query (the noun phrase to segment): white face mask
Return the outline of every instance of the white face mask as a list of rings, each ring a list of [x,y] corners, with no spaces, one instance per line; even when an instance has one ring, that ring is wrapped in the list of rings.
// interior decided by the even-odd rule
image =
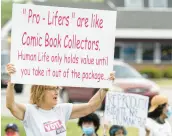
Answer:
[[[165,113],[168,118],[170,118],[172,115],[172,107],[168,106],[167,111],[166,113]]]

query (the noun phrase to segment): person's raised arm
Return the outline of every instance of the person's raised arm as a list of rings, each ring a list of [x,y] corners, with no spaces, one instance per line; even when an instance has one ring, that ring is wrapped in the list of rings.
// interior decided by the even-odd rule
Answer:
[[[24,105],[22,104],[16,103],[14,99],[14,84],[9,81],[7,86],[6,93],[6,107],[9,109],[13,116],[20,120],[23,120],[24,118],[25,111],[26,109]],[[11,73],[12,75],[15,71],[14,65],[12,64],[7,64],[7,71],[10,76],[11,79]]]
[[[87,115],[97,110],[104,99],[108,90],[109,89],[99,89],[99,91],[90,99],[88,103],[80,104],[74,104],[73,107],[72,111],[71,116],[70,118],[72,119],[82,117]],[[110,76],[110,78],[109,79],[113,81],[115,79],[114,74],[115,73],[111,73]]]

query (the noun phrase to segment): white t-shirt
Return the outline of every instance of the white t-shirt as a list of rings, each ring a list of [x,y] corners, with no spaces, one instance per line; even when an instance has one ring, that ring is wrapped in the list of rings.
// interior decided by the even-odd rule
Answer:
[[[164,124],[160,124],[158,123],[154,120],[150,118],[148,118],[145,126],[150,130],[150,136],[172,136],[172,130],[170,125],[168,121],[166,119]]]
[[[66,128],[65,123],[69,120],[72,110],[72,104],[68,103],[64,103],[66,104],[60,104],[56,105],[53,109],[49,110],[44,110],[40,108],[39,108],[35,105],[30,104],[26,105],[26,109],[24,118],[23,122],[26,133],[27,136],[66,136]]]

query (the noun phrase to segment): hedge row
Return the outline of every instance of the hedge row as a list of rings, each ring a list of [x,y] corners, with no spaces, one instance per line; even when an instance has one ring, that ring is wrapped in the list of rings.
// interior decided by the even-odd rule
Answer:
[[[149,78],[172,78],[172,67],[171,67],[161,70],[157,68],[149,67],[151,68],[145,68],[141,70],[140,71],[141,74],[145,74],[148,75]]]

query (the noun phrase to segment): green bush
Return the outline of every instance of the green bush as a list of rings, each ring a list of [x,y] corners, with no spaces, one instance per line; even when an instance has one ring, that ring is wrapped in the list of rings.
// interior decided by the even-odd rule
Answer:
[[[168,67],[170,68],[164,69],[163,74],[164,72],[164,77],[168,78],[172,78],[172,67]]]
[[[3,0],[1,3],[1,28],[11,19],[12,15],[12,4],[13,4],[12,0],[6,1],[8,0]],[[17,3],[24,3],[28,0],[26,0],[22,2],[14,2]]]
[[[162,78],[163,76],[163,71],[160,70],[156,68],[150,67],[146,67],[148,68],[145,68],[141,70],[140,71],[141,74],[145,74],[148,75],[149,78]]]
[[[11,19],[12,13],[12,1],[7,2],[3,1],[2,1],[1,5],[2,3],[1,8],[1,15],[2,13],[1,18],[1,29],[5,23],[7,23],[8,20]]]

